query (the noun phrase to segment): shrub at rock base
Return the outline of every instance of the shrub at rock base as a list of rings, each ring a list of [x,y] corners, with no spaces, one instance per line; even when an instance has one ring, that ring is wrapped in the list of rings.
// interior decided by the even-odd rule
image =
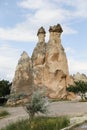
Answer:
[[[67,87],[67,91],[71,92],[75,92],[73,93],[80,95],[82,100],[86,100],[87,99],[86,95],[87,89],[87,82],[81,81],[76,81],[75,80],[74,85],[70,85]]]
[[[31,98],[31,99],[30,103],[26,105],[26,110],[29,115],[30,120],[34,117],[36,113],[41,112],[42,113],[46,113],[47,112],[47,108],[48,102],[47,104],[47,99],[44,95],[43,92],[42,92],[38,90],[34,92]]]

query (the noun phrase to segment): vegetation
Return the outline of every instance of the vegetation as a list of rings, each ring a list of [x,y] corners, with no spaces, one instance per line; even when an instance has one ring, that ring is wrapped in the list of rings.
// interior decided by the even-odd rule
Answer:
[[[87,82],[81,81],[76,81],[75,80],[74,85],[70,85],[67,87],[67,91],[72,92],[76,93],[74,94],[79,94],[80,95],[82,100],[86,100],[87,99],[86,95],[87,89]]]
[[[0,97],[4,97],[10,94],[10,90],[12,83],[8,82],[10,81],[5,80],[1,80],[0,83]]]
[[[16,93],[12,94],[9,96],[9,100],[10,99],[15,102],[18,100],[21,100],[27,97],[28,95],[25,93],[21,93],[15,94]]]
[[[38,90],[39,91],[35,91],[32,96],[31,99],[30,104],[29,102],[26,106],[26,109],[29,115],[30,120],[34,117],[36,113],[41,112],[42,113],[46,113],[47,111],[47,102],[46,98],[43,94],[43,92],[42,92]]]
[[[0,80],[0,105],[2,105],[6,103],[7,102],[7,98],[10,93],[10,90],[12,83],[8,82],[10,81],[4,80]]]
[[[0,112],[0,118],[2,118],[10,114],[9,113],[9,112],[5,110],[1,111]]]
[[[23,120],[13,124],[11,124],[5,128],[0,130],[59,130],[63,128],[68,126],[69,124],[70,123],[68,118],[64,117],[37,117],[33,119],[31,123],[31,125],[28,120]]]

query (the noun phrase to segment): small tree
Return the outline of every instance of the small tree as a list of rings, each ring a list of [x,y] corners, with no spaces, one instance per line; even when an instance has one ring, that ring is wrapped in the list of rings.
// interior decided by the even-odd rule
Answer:
[[[29,115],[30,119],[30,120],[34,118],[32,117],[34,117],[36,113],[41,112],[42,113],[46,113],[47,111],[47,103],[48,105],[46,97],[44,96],[42,92],[38,90],[39,91],[35,91],[32,96],[31,99],[30,103],[26,105],[26,109]]]
[[[75,80],[74,85],[70,85],[67,87],[67,91],[72,92],[76,93],[74,94],[79,94],[80,95],[82,100],[86,99],[87,86],[87,82],[81,81],[76,81]]]
[[[10,81],[5,80],[1,80],[0,83],[0,97],[4,97],[10,94],[10,90],[12,83],[8,82]]]

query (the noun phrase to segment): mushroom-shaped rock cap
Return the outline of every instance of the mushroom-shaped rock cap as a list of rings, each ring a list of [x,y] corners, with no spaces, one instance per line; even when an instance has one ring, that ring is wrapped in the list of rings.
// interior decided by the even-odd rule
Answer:
[[[37,35],[37,36],[41,33],[45,34],[46,33],[44,28],[42,27],[38,30]]]
[[[62,33],[63,32],[62,28],[60,24],[56,24],[58,25],[50,26],[49,31],[50,32],[57,32]]]

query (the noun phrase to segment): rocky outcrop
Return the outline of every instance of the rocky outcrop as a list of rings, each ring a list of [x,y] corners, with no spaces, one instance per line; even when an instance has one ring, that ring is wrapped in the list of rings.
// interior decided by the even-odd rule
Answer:
[[[62,46],[61,41],[61,34],[63,31],[60,25],[59,24],[55,26],[51,26],[49,30],[50,34],[48,43],[46,44],[44,41],[45,36],[45,32],[44,28],[41,27],[38,32],[38,42],[36,47],[33,52],[32,59],[33,66],[34,78],[34,82],[35,86],[42,87],[46,87],[48,91],[48,96],[51,98],[64,98],[66,95],[66,87],[68,83],[69,76],[67,60],[66,55]]]
[[[69,81],[69,85],[74,85],[74,82],[77,81],[82,81],[87,82],[87,76],[84,74],[80,74],[78,71],[76,74],[72,75],[70,75]],[[72,100],[77,100],[77,101],[81,100],[81,98],[77,93],[75,96],[75,94],[71,92],[67,92],[67,99]]]
[[[12,88],[11,92],[14,93],[24,92],[28,94],[33,92],[32,91],[33,87],[31,86],[34,86],[34,88],[46,88],[47,96],[51,98],[65,98],[67,94],[66,91],[66,86],[67,86],[69,82],[69,78],[68,65],[66,55],[63,47],[61,43],[61,33],[63,32],[62,28],[60,24],[56,24],[58,25],[52,26],[49,29],[50,36],[49,34],[49,39],[48,43],[45,43],[45,35],[46,33],[44,28],[42,27],[38,30],[37,34],[38,38],[38,42],[32,54],[31,58],[29,58],[28,54],[25,52],[22,54],[15,72],[15,75],[13,81]]]
[[[70,76],[69,84],[72,84],[73,86],[75,80],[76,81],[81,81],[79,80],[86,82],[87,82],[87,76],[84,74],[82,74],[78,72],[77,73]]]
[[[21,57],[18,62],[18,64],[16,68],[15,74],[12,85],[11,94],[14,93],[18,94],[19,93],[23,93],[30,94],[32,89],[32,81],[33,79],[31,65],[31,60],[26,52],[24,51],[21,56]]]
[[[77,73],[73,75],[73,80],[76,81],[83,80],[81,81],[87,82],[87,76],[84,74],[80,74],[78,71]]]

